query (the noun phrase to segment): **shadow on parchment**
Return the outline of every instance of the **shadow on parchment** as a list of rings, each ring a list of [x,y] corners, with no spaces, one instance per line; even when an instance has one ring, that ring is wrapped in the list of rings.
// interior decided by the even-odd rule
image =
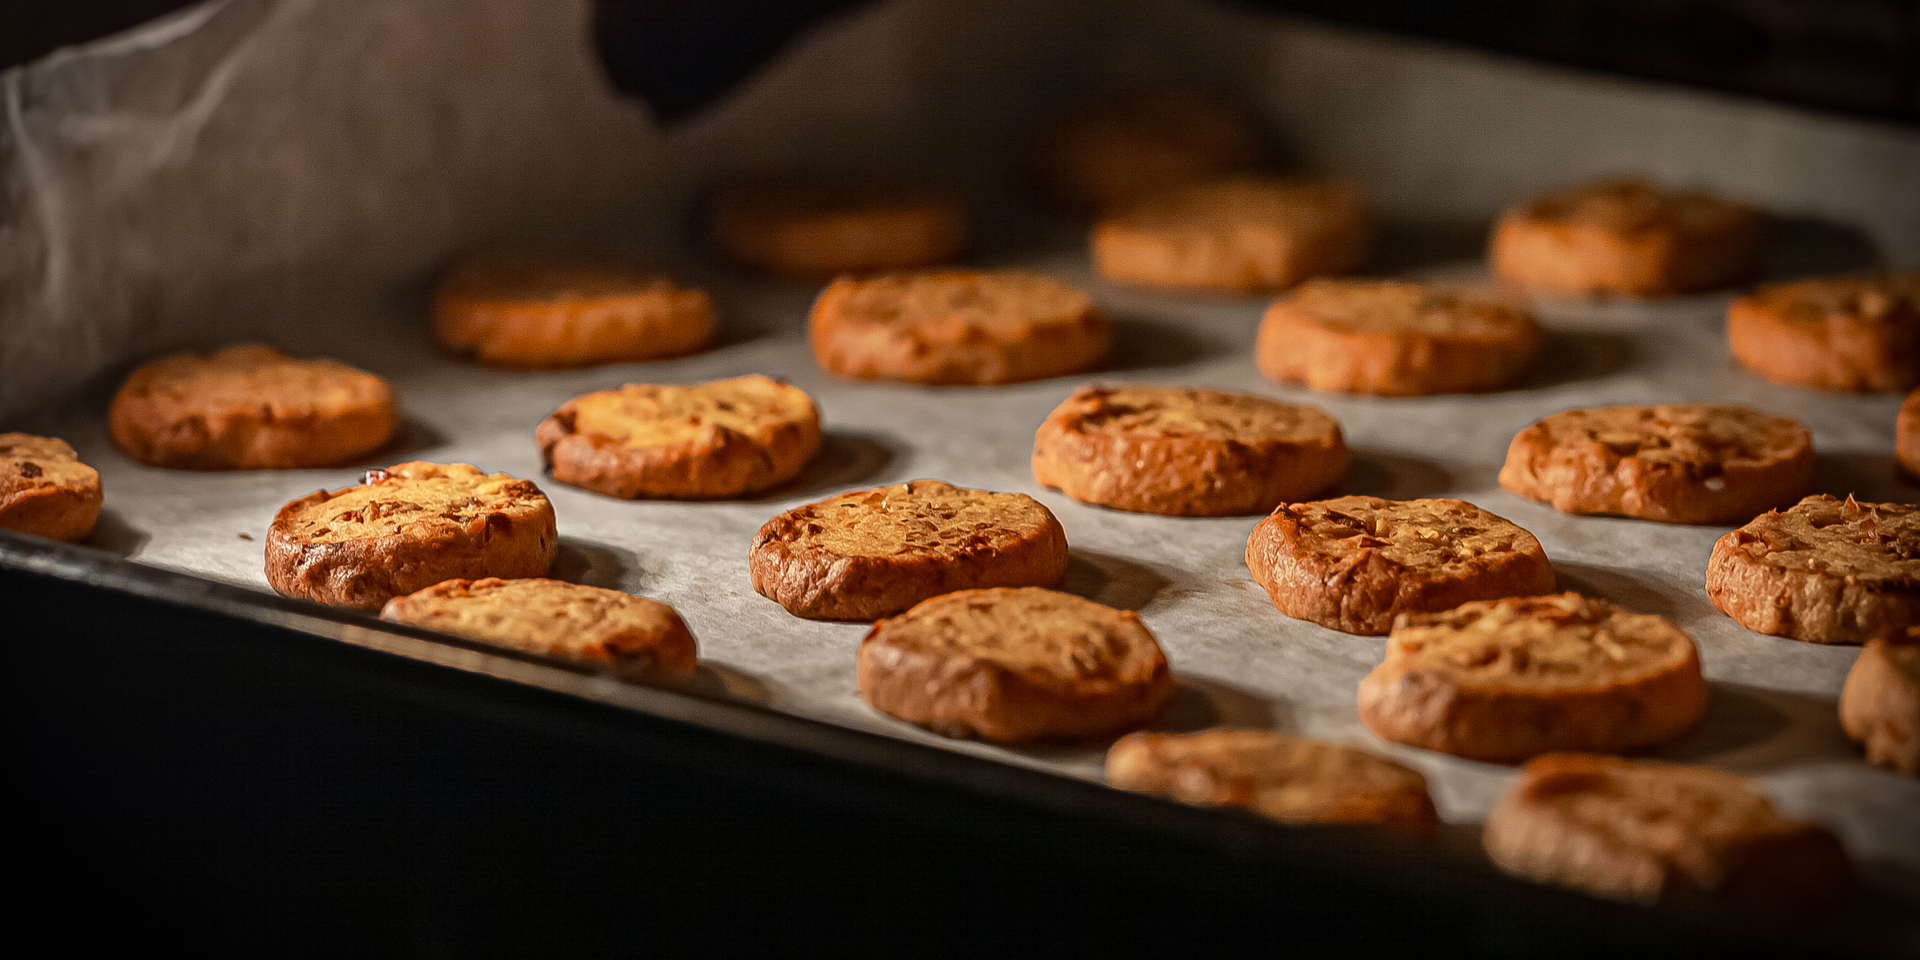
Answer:
[[[1171,322],[1133,317],[1112,318],[1113,349],[1105,370],[1117,372],[1182,366],[1208,359],[1220,353],[1225,347],[1198,332]]]
[[[1837,453],[1816,452],[1814,490],[1841,498],[1851,495],[1860,501],[1879,502],[1912,502],[1917,481],[1904,471],[1891,453],[1850,451]]]
[[[1367,267],[1369,273],[1389,275],[1484,262],[1489,240],[1489,223],[1482,221],[1470,223],[1422,223],[1388,222],[1379,227]]]
[[[724,696],[764,705],[772,703],[770,688],[757,677],[724,664],[703,660],[698,665],[694,675],[679,681],[689,691],[714,696]]]
[[[1630,572],[1578,563],[1556,560],[1552,563],[1559,592],[1573,592],[1609,602],[1633,613],[1652,614],[1673,620],[1684,615],[1679,603],[1659,586],[1645,581]],[[1702,595],[1696,603],[1703,608],[1710,604]]]
[[[345,466],[363,468],[382,467],[419,458],[424,452],[444,444],[446,440],[442,434],[417,420],[404,417],[388,442],[380,448]]]
[[[1553,388],[1582,381],[1600,379],[1620,372],[1630,366],[1635,358],[1631,339],[1623,334],[1594,331],[1549,330],[1546,334],[1539,354],[1531,368],[1513,388],[1518,390]]]
[[[749,500],[764,500],[794,497],[812,497],[834,493],[869,482],[882,473],[898,454],[898,447],[880,436],[839,430],[828,430],[823,433],[821,448],[795,480],[778,488],[743,498]]]
[[[144,546],[150,538],[149,534],[133,527],[116,511],[111,508],[103,508],[92,531],[84,541],[84,545],[109,552],[125,558],[130,557]]]
[[[1797,216],[1772,216],[1768,218],[1766,238],[1762,250],[1762,278],[1768,282],[1869,269],[1883,264],[1879,250],[1869,235],[1855,226],[1815,217]]]
[[[1345,478],[1336,486],[1334,495],[1364,495],[1396,500],[1415,499],[1429,497],[1452,488],[1454,477],[1445,469],[1431,461],[1373,448],[1352,448]]]
[[[1137,611],[1150,604],[1172,581],[1151,568],[1117,556],[1075,548],[1070,551],[1066,575],[1059,589],[1119,609]]]
[[[615,590],[623,589],[622,580],[627,571],[637,569],[637,560],[632,552],[569,536],[562,536],[556,550],[554,561],[550,569],[549,577],[567,582]]]
[[[1163,715],[1148,728],[1154,732],[1189,733],[1216,727],[1290,730],[1294,724],[1292,707],[1285,702],[1268,700],[1258,695],[1212,679],[1183,674],[1178,677],[1173,698]]]

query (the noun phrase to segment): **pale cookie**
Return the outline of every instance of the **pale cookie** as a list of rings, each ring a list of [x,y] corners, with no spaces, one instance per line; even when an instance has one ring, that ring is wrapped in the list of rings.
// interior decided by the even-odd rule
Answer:
[[[61,541],[78,542],[88,537],[98,519],[104,499],[97,470],[79,461],[76,451],[63,440],[20,433],[0,433],[0,527]]]
[[[1443,613],[1401,615],[1396,621],[1382,662],[1361,681],[1358,693],[1360,719],[1382,739],[1475,760],[1510,764],[1550,751],[1628,752],[1667,741],[1695,727],[1705,715],[1708,695],[1695,645],[1687,633],[1659,616],[1627,613],[1600,601],[1567,593],[1468,603]]]
[[[1920,476],[1920,390],[1916,390],[1903,401],[1896,418],[1896,458],[1901,467],[1911,475]]]
[[[1743,365],[1773,382],[1827,390],[1860,391],[1901,391],[1920,386],[1920,269],[1865,275],[1821,278],[1764,287],[1732,302],[1727,315],[1727,332],[1731,350]]]
[[[1052,126],[1042,139],[1036,163],[1038,180],[1056,198],[1073,206],[1097,212],[1116,211],[1165,190],[1249,171],[1258,156],[1256,131],[1246,117],[1217,102],[1187,92],[1167,91],[1152,94],[1114,97],[1092,105]]]
[[[1756,272],[1763,221],[1756,208],[1701,192],[1665,190],[1639,179],[1606,179],[1546,194],[1505,212],[1498,222],[1490,249],[1494,276],[1535,293],[1557,295],[1617,294],[1638,298],[1712,290],[1746,280]]]
[[[1314,407],[1287,404],[1253,395],[1210,390],[1156,387],[1083,387],[1051,412],[1036,433],[1031,461],[1035,480],[1079,500],[1131,511],[1178,516],[1223,516],[1265,513],[1281,503],[1310,497],[1335,483],[1344,474],[1348,453],[1337,421]]]
[[[450,351],[489,364],[516,368],[548,369],[651,360],[696,352],[708,344],[715,330],[715,307],[706,291],[684,287],[657,272],[631,264],[602,260],[491,256],[469,260],[452,270],[437,286],[434,301],[434,327],[439,343]]]
[[[468,464],[436,464],[416,461],[368,472],[361,485],[311,494],[285,504],[273,520],[266,543],[266,577],[275,590],[286,596],[375,611],[389,600],[452,579],[545,577],[558,546],[555,519],[551,504],[534,483],[501,473],[487,474]]]
[[[608,666],[621,675],[644,677],[656,673],[689,675],[698,664],[695,641],[681,617],[667,604],[614,590],[538,578],[504,580],[489,578],[478,580],[454,579],[387,601],[380,613],[382,619],[522,650]]]
[[[1254,350],[1259,370],[1271,379],[1323,391],[1394,396],[1412,396],[1494,390],[1510,383],[1530,365],[1542,342],[1542,328],[1530,313],[1507,305],[1427,284],[1396,281],[1318,279],[1308,282],[1273,304],[1265,314]]]
[[[1744,522],[1762,511],[1792,503],[1811,489],[1816,461],[1809,431],[1797,420],[1733,405],[1674,404],[1574,409],[1551,415],[1522,430],[1511,442],[1499,479],[1505,489],[1572,514],[1614,514],[1678,524],[1720,524]]]
[[[925,383],[989,385],[1033,380],[1090,370],[1103,363],[1109,349],[1109,325],[1084,292],[1038,273],[1011,271],[955,271],[836,280],[819,295],[810,313],[809,332],[814,355],[823,368],[840,377]]]
[[[1262,730],[1210,729],[1191,734],[1133,733],[1114,744],[1106,758],[1106,779],[1118,788],[1170,797],[1189,804],[1242,807],[1284,823],[1434,825],[1438,818],[1423,776],[1411,768],[1362,750],[1338,744]]]
[[[1554,573],[1536,537],[1510,522],[1469,503],[1452,499],[1386,500],[1362,495],[1280,506],[1256,526],[1247,540],[1246,561],[1249,569],[1282,613],[1350,633],[1383,636],[1401,613],[1441,612],[1470,601],[1546,593],[1555,587]]]
[[[1744,627],[1762,633],[1823,644],[1860,644],[1872,639],[1899,637],[1920,623],[1920,506],[1888,503],[1874,504],[1816,494],[1785,510],[1772,511],[1719,538],[1712,551],[1706,573],[1706,593],[1716,606]]]
[[[386,383],[372,375],[330,360],[297,360],[266,346],[244,344],[204,356],[180,355],[150,363],[131,374],[113,399],[109,417],[113,442],[132,459],[151,466],[203,470],[297,469],[341,465],[378,449],[389,441],[399,422],[393,393]]]
[[[893,185],[761,181],[723,189],[712,206],[709,229],[717,245],[739,263],[766,272],[803,279],[824,279],[840,274],[910,269],[953,262],[965,251],[969,229],[966,209],[959,199],[942,191]]]
[[[1136,615],[1051,589],[969,589],[929,599],[898,616],[875,623],[858,648],[857,685],[860,695],[879,712],[950,737],[972,737],[1006,743],[1088,740],[1137,728],[1155,720],[1172,696],[1173,678],[1163,651]]]
[[[820,447],[821,431],[817,407],[805,391],[762,375],[751,375],[687,386],[636,384],[584,394],[566,402],[538,426],[535,437],[555,481],[616,497],[698,499],[732,497],[773,488],[796,477]]]
[[[1916,642],[1916,630],[1911,629],[1899,640],[1876,639],[1868,641],[1849,673],[1839,700],[1839,717],[1849,738],[1863,745],[1868,762],[1920,777],[1920,642]]]
[[[1098,221],[1092,233],[1092,257],[1100,275],[1112,281],[1160,288],[1252,293],[1284,290],[1312,277],[1356,270],[1364,261],[1370,229],[1365,201],[1357,188],[1344,182],[1240,178],[1193,185],[1160,194]]]

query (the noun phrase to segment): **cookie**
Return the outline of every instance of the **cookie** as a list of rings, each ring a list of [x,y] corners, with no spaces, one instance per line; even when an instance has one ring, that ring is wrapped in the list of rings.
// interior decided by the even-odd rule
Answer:
[[[709,231],[718,247],[739,263],[761,271],[800,279],[821,280],[843,273],[868,273],[941,265],[958,259],[965,250],[969,231],[967,211],[958,198],[939,190],[896,185],[776,181],[741,183],[720,191],[710,210]]]
[[[1815,462],[1810,433],[1799,421],[1738,406],[1705,404],[1576,408],[1551,415],[1522,430],[1512,441],[1498,480],[1505,489],[1571,514],[1614,514],[1678,524],[1720,524],[1744,522],[1762,511],[1792,503],[1812,489]]]
[[[108,418],[114,443],[132,459],[151,466],[201,470],[297,469],[339,466],[381,448],[390,439],[399,423],[393,392],[381,378],[331,360],[296,360],[270,347],[243,344],[208,355],[178,355],[147,364],[130,375],[114,397]]]
[[[1554,295],[1614,294],[1635,297],[1653,297],[1710,290],[1741,282],[1756,274],[1763,221],[1757,208],[1701,192],[1667,190],[1638,179],[1606,179],[1546,194],[1505,212],[1498,221],[1491,246],[1491,268],[1496,277],[1534,293]]]
[[[1920,623],[1920,505],[1859,502],[1815,494],[1784,510],[1771,511],[1717,539],[1706,572],[1706,594],[1719,609],[1750,630],[1812,643],[1857,644],[1874,639],[1899,637]]]
[[[1901,467],[1911,476],[1920,476],[1920,390],[1916,390],[1903,401],[1896,418],[1896,458]]]
[[[644,677],[656,673],[687,675],[694,672],[698,660],[694,638],[677,612],[667,604],[618,591],[541,578],[485,580],[452,579],[386,602],[380,612],[381,619],[523,650],[608,666],[623,675]]]
[[[1352,271],[1364,262],[1369,232],[1366,204],[1358,188],[1344,182],[1239,178],[1175,188],[1101,219],[1092,232],[1092,258],[1100,275],[1116,282],[1167,289],[1252,293],[1284,290],[1314,276]]]
[[[357,609],[378,610],[389,600],[452,579],[545,577],[558,545],[553,507],[534,483],[501,473],[487,474],[468,464],[437,464],[415,461],[368,472],[360,485],[308,495],[283,505],[271,524],[266,543],[266,578],[283,595]]]
[[[1281,505],[1255,527],[1248,539],[1245,559],[1252,574],[1282,613],[1349,633],[1386,635],[1399,614],[1446,611],[1469,601],[1546,593],[1556,585],[1553,571],[1536,537],[1510,522],[1469,503],[1451,499],[1386,500],[1364,496],[1349,496],[1329,500]]]
[[[1031,462],[1035,479],[1076,499],[1129,511],[1179,516],[1224,516],[1266,513],[1282,502],[1301,499],[1326,489],[1344,474],[1348,454],[1338,422],[1316,408],[1282,403],[1253,395],[1185,387],[1083,387],[1051,412],[1036,433]]]
[[[1904,391],[1920,385],[1920,268],[1867,275],[1821,278],[1769,286],[1733,301],[1727,314],[1727,332],[1731,350],[1744,366],[1773,382],[1818,389],[1846,391]]]
[[[929,599],[898,616],[875,623],[859,646],[856,683],[861,696],[879,712],[946,736],[1012,743],[1081,741],[1115,734],[1151,723],[1171,698],[1174,683],[1164,652],[1136,614],[1051,590],[1030,587],[962,590]]]
[[[986,587],[1053,587],[1065,576],[1068,549],[1063,529],[1049,509],[1027,495],[966,489],[939,480],[918,480],[896,485],[847,492],[779,514],[760,528],[749,549],[750,573],[754,589],[801,618],[833,620],[872,620],[897,614],[927,598],[957,590]]]
[[[1530,365],[1542,342],[1542,329],[1531,313],[1433,285],[1400,281],[1318,279],[1309,282],[1273,304],[1264,315],[1255,348],[1255,360],[1268,378],[1323,391],[1394,396],[1414,396],[1494,390],[1510,383]]]
[[[652,360],[695,352],[709,344],[715,329],[715,305],[706,291],[684,287],[656,272],[633,264],[604,260],[489,256],[472,259],[451,270],[440,282],[434,296],[434,328],[439,343],[449,351],[487,364],[524,369],[549,369]]]
[[[1868,641],[1849,673],[1839,701],[1839,717],[1849,738],[1863,745],[1868,762],[1920,777],[1920,644],[1911,628],[1900,640],[1875,639]]]
[[[1468,603],[1443,613],[1403,614],[1395,622],[1382,662],[1361,681],[1358,694],[1360,719],[1385,740],[1487,762],[1512,763],[1552,751],[1629,752],[1667,741],[1695,727],[1705,715],[1708,695],[1695,645],[1687,633],[1662,617],[1624,612],[1602,601],[1567,593]]]
[[[1423,776],[1413,769],[1365,751],[1338,744],[1262,730],[1212,729],[1190,734],[1133,733],[1116,742],[1106,757],[1106,777],[1114,787],[1165,796],[1190,804],[1242,807],[1284,823],[1434,825],[1438,819]]]
[[[1256,130],[1247,118],[1223,104],[1186,91],[1161,91],[1112,97],[1090,105],[1053,125],[1041,140],[1035,164],[1039,182],[1055,198],[1068,205],[1097,212],[1116,211],[1164,190],[1250,171],[1258,157]]]
[[[837,376],[853,379],[913,381],[918,383],[988,385],[1034,380],[1094,369],[1104,361],[1109,349],[1109,325],[1084,292],[1038,273],[1007,271],[954,271],[883,276],[869,279],[841,278],[824,289],[812,307],[808,326],[813,352],[821,366]]]
[[[85,539],[93,529],[102,507],[103,493],[97,470],[79,461],[77,452],[63,440],[20,433],[0,433],[0,527],[61,541],[77,542]]]
[[[1702,767],[1569,753],[1545,755],[1530,762],[1491,812],[1483,831],[1483,844],[1492,862],[1505,872],[1535,882],[1572,888],[1606,898],[1645,904],[1712,896],[1754,901],[1781,908],[1808,908],[1838,899],[1851,888],[1851,871],[1839,840],[1817,824],[1786,818],[1742,776]]]
[[[779,486],[796,477],[821,446],[821,431],[817,407],[805,391],[765,376],[753,375],[686,386],[636,384],[584,394],[569,400],[537,426],[536,437],[544,460],[556,481],[614,497],[704,499],[738,496]]]

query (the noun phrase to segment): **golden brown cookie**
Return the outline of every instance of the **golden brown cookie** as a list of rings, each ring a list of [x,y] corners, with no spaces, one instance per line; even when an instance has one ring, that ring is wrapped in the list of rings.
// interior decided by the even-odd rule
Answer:
[[[822,280],[839,274],[911,269],[953,262],[964,252],[968,237],[968,212],[958,198],[938,190],[895,185],[758,181],[722,189],[712,206],[709,228],[716,244],[736,261],[761,271],[802,279]]]
[[[282,595],[374,611],[391,599],[452,579],[545,577],[558,545],[553,507],[534,483],[501,473],[487,474],[468,464],[443,465],[416,461],[367,472],[361,485],[311,494],[285,504],[273,520],[266,543],[266,577]]]
[[[1190,734],[1133,733],[1115,743],[1105,758],[1107,779],[1114,787],[1170,797],[1189,804],[1242,807],[1285,823],[1433,825],[1438,819],[1423,776],[1411,768],[1362,750],[1338,744],[1263,730],[1212,729]]]
[[[1254,395],[1211,390],[1156,387],[1082,387],[1053,411],[1036,432],[1031,462],[1035,480],[1077,499],[1125,510],[1179,516],[1223,516],[1265,513],[1280,503],[1301,499],[1326,489],[1344,474],[1348,453],[1337,421],[1314,407],[1287,404]]]
[[[1733,301],[1726,316],[1729,346],[1743,365],[1774,382],[1826,390],[1865,391],[1900,391],[1920,386],[1920,269],[1865,275],[1821,278],[1768,286]]]
[[[1370,229],[1365,201],[1357,188],[1345,182],[1240,178],[1191,185],[1156,195],[1097,222],[1092,234],[1092,257],[1100,275],[1112,281],[1160,288],[1251,293],[1284,290],[1312,277],[1355,270],[1364,262]]]
[[[754,589],[802,618],[837,620],[871,620],[896,614],[927,598],[952,591],[983,587],[1052,587],[1064,578],[1068,552],[1064,531],[1049,509],[1027,495],[971,490],[936,480],[918,480],[891,486],[852,491],[785,512],[762,525],[750,548],[750,572]]]
[[[1054,197],[1068,204],[1097,212],[1116,211],[1164,190],[1249,171],[1258,155],[1256,132],[1248,118],[1215,101],[1183,90],[1152,93],[1116,96],[1094,103],[1053,125],[1042,138],[1036,162],[1039,181]]]
[[[1873,639],[1901,637],[1911,627],[1920,626],[1920,505],[1859,502],[1815,494],[1784,510],[1774,510],[1719,538],[1711,553],[1706,574],[1706,593],[1718,608],[1750,630],[1814,643],[1857,644]]]
[[[1084,292],[1041,274],[1011,271],[954,271],[836,280],[819,295],[810,313],[809,332],[814,354],[821,366],[837,376],[855,379],[900,380],[931,384],[989,385],[1034,380],[1093,369],[1103,362],[1109,350],[1109,326]]]
[[[1817,824],[1785,818],[1742,776],[1702,767],[1569,753],[1545,755],[1529,762],[1489,816],[1483,832],[1484,849],[1499,868],[1523,879],[1577,889],[1602,897],[1650,905],[1702,895],[1722,896],[1793,909],[1815,906],[1841,898],[1851,887],[1851,871],[1839,840]]]
[[[1839,717],[1848,737],[1864,746],[1868,762],[1920,777],[1920,647],[1919,630],[1910,628],[1898,641],[1880,639],[1868,640],[1848,676],[1839,701]]]
[[[1708,695],[1694,641],[1682,630],[1659,616],[1627,613],[1598,600],[1567,593],[1468,603],[1443,613],[1403,614],[1396,620],[1383,660],[1359,685],[1358,700],[1361,720],[1383,739],[1476,760],[1511,764],[1550,751],[1629,752],[1669,740],[1695,727],[1705,715]]]
[[[1324,391],[1395,396],[1411,396],[1492,390],[1507,385],[1529,366],[1542,343],[1542,328],[1529,312],[1429,284],[1396,281],[1318,279],[1305,284],[1273,304],[1265,315],[1256,341],[1255,360],[1268,378]]]
[[[79,461],[77,452],[63,440],[20,433],[0,433],[0,527],[57,540],[77,542],[86,538],[96,523],[104,501],[98,471]]]
[[[817,407],[805,391],[765,376],[751,375],[687,386],[636,384],[584,394],[566,402],[536,428],[536,439],[556,481],[615,497],[700,499],[737,496],[775,487],[796,477],[820,446],[821,432]]]
[[[715,331],[715,308],[706,291],[683,287],[657,272],[628,263],[603,260],[494,255],[471,259],[454,268],[439,282],[434,299],[435,336],[446,349],[484,363],[516,368],[543,369],[650,360],[692,353],[706,346]]]
[[[399,424],[393,391],[378,377],[330,360],[297,360],[266,346],[243,344],[208,355],[178,355],[147,364],[130,375],[111,402],[110,427],[114,443],[132,459],[151,466],[204,470],[299,469],[341,465],[378,449],[388,441]]]
[[[693,674],[698,660],[694,638],[677,612],[667,604],[618,591],[541,578],[485,580],[452,579],[386,602],[380,613],[381,619],[537,653],[607,665],[622,675],[645,676],[654,673]]]
[[[1903,401],[1896,418],[1896,458],[1901,467],[1911,475],[1920,476],[1920,390],[1916,390]]]
[[[1710,290],[1743,281],[1756,273],[1763,222],[1758,209],[1699,191],[1668,191],[1640,179],[1605,179],[1546,194],[1505,212],[1498,221],[1490,251],[1494,276],[1535,293],[1562,295],[1618,294],[1639,298]]]
[[[875,623],[860,645],[857,662],[857,691],[875,710],[943,735],[1013,743],[1087,740],[1137,728],[1156,719],[1173,693],[1173,678],[1163,651],[1136,615],[1054,590],[1032,588],[963,590],[925,600],[901,615]]]
[[[1452,499],[1386,500],[1362,495],[1280,506],[1254,528],[1248,540],[1245,560],[1256,582],[1262,584],[1281,613],[1349,633],[1386,635],[1399,614],[1444,611],[1469,601],[1546,593],[1556,585],[1553,570],[1536,537],[1510,522],[1467,502]]]
[[[1718,524],[1742,522],[1765,510],[1793,503],[1812,487],[1815,462],[1810,433],[1798,420],[1732,405],[1676,404],[1574,409],[1551,415],[1522,430],[1512,441],[1498,480],[1505,489],[1572,514],[1617,514],[1669,523]]]

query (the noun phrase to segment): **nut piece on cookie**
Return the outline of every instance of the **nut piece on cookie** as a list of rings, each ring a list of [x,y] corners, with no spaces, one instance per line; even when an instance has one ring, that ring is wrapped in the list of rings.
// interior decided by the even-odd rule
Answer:
[[[1851,870],[1840,842],[1820,825],[1784,817],[1743,776],[1703,767],[1568,753],[1543,755],[1529,763],[1492,811],[1483,830],[1483,844],[1491,860],[1504,872],[1532,881],[1575,889],[1606,898],[1649,905],[1707,895],[1748,901],[1779,908],[1807,909],[1840,899],[1852,887]]]
[[[1920,268],[1875,274],[1821,278],[1768,286],[1733,301],[1726,316],[1729,345],[1741,364],[1774,382],[1818,389],[1848,391],[1900,391],[1920,386]]]
[[[1701,192],[1669,191],[1638,179],[1606,179],[1542,195],[1502,214],[1490,248],[1494,276],[1534,293],[1553,295],[1616,295],[1651,297],[1711,290],[1743,281],[1757,272],[1762,216],[1756,208]]]
[[[630,263],[601,260],[527,256],[488,255],[472,258],[451,270],[440,282],[434,296],[434,323],[437,339],[446,350],[492,365],[529,369],[550,369],[650,360],[692,353],[707,346],[716,326],[714,302],[705,291],[683,287],[661,274]]]
[[[1813,643],[1858,645],[1872,639],[1900,637],[1920,623],[1920,505],[1863,502],[1815,494],[1784,510],[1770,511],[1717,539],[1710,556],[1705,581],[1707,595],[1719,609],[1749,630]]]
[[[1839,701],[1839,717],[1848,737],[1864,746],[1868,762],[1920,777],[1920,636],[1920,629],[1910,629],[1900,640],[1876,639],[1867,642],[1848,676]]]
[[[1402,615],[1396,620],[1383,660],[1359,685],[1358,701],[1361,720],[1382,739],[1480,761],[1512,763],[1552,751],[1626,752],[1665,742],[1695,727],[1705,715],[1708,695],[1694,641],[1685,632],[1660,616],[1627,613],[1598,600],[1567,593],[1468,603],[1444,613]]]
[[[297,360],[267,346],[242,344],[210,355],[179,355],[145,365],[129,376],[113,399],[109,417],[113,442],[132,459],[151,466],[201,470],[299,469],[337,466],[376,450],[388,442],[399,422],[393,391],[378,377],[330,360]]]
[[[1174,683],[1164,652],[1136,615],[1061,592],[1031,588],[962,590],[925,600],[898,616],[875,623],[859,647],[856,682],[861,697],[882,713],[946,736],[1012,743],[1085,741],[1135,729],[1155,720],[1171,697]]]
[[[1256,131],[1247,117],[1213,100],[1183,90],[1115,96],[1091,105],[1053,125],[1043,136],[1036,160],[1037,178],[1050,194],[1068,205],[1096,212],[1112,212],[1169,189],[1249,171],[1258,159]]]
[[[1765,510],[1790,504],[1811,490],[1815,462],[1810,433],[1799,421],[1734,405],[1674,404],[1573,409],[1545,417],[1514,436],[1498,480],[1505,489],[1571,514],[1614,514],[1678,524],[1740,523]]]
[[[796,477],[821,446],[821,431],[817,407],[804,391],[760,374],[685,386],[638,384],[584,394],[566,402],[538,426],[535,437],[556,481],[614,497],[704,499],[738,496],[776,487]]]
[[[777,515],[760,528],[750,548],[750,572],[754,589],[801,618],[835,620],[871,620],[896,614],[930,597],[957,590],[985,587],[1053,587],[1065,576],[1068,550],[1063,529],[1048,508],[1026,495],[965,489],[937,480],[918,480],[890,486],[848,492]]]
[[[1319,279],[1311,281],[1274,303],[1264,316],[1254,354],[1260,370],[1271,379],[1323,391],[1392,396],[1414,396],[1494,390],[1510,383],[1530,365],[1542,342],[1542,329],[1530,312],[1429,284],[1396,281]]]
[[[388,601],[381,610],[381,619],[536,653],[607,665],[620,675],[643,677],[656,673],[685,675],[693,673],[698,662],[694,638],[677,612],[667,604],[618,591],[541,578],[511,579],[488,578],[479,580],[453,579]]]
[[[1429,827],[1438,819],[1423,776],[1409,767],[1354,747],[1263,730],[1212,729],[1190,734],[1133,733],[1114,744],[1106,758],[1106,779],[1117,788],[1165,796],[1194,805],[1242,807],[1283,823],[1382,824]]]
[[[1555,575],[1536,537],[1516,525],[1467,502],[1451,499],[1386,500],[1362,495],[1280,506],[1254,528],[1247,541],[1246,562],[1252,574],[1282,613],[1350,633],[1378,636],[1388,633],[1398,614],[1447,611],[1468,601],[1546,593],[1555,587]]]
[[[1036,432],[1031,462],[1035,480],[1077,499],[1124,510],[1178,516],[1224,516],[1266,513],[1281,503],[1298,500],[1323,491],[1344,475],[1348,454],[1338,422],[1317,408],[1287,404],[1254,395],[1211,390],[1158,387],[1083,387],[1053,411]]]
[[[66,441],[20,433],[0,433],[0,527],[61,541],[77,542],[86,538],[96,523],[104,501],[100,479],[95,469],[79,461],[77,453]]]
[[[1109,325],[1084,292],[1046,276],[1023,271],[953,271],[882,276],[869,279],[841,278],[824,289],[812,307],[808,328],[814,355],[823,368],[838,376],[853,379],[909,381],[928,384],[989,385],[1035,380],[1094,369],[1104,361],[1109,349]]]
[[[935,266],[959,259],[968,244],[968,214],[960,199],[941,190],[889,184],[758,180],[721,189],[710,209],[709,231],[716,245],[739,263],[764,272],[798,279],[821,280],[843,273],[863,273]]]
[[[1364,261],[1370,230],[1366,203],[1358,188],[1344,182],[1239,178],[1192,185],[1161,193],[1098,221],[1092,232],[1092,258],[1100,275],[1116,282],[1170,289],[1253,293],[1286,290],[1312,277],[1356,270]]]
[[[267,532],[265,577],[282,595],[364,610],[379,610],[387,601],[451,579],[545,577],[558,547],[555,516],[548,499],[534,483],[501,473],[487,474],[468,464],[438,464],[416,461],[368,472],[361,485],[311,494],[283,505]]]

